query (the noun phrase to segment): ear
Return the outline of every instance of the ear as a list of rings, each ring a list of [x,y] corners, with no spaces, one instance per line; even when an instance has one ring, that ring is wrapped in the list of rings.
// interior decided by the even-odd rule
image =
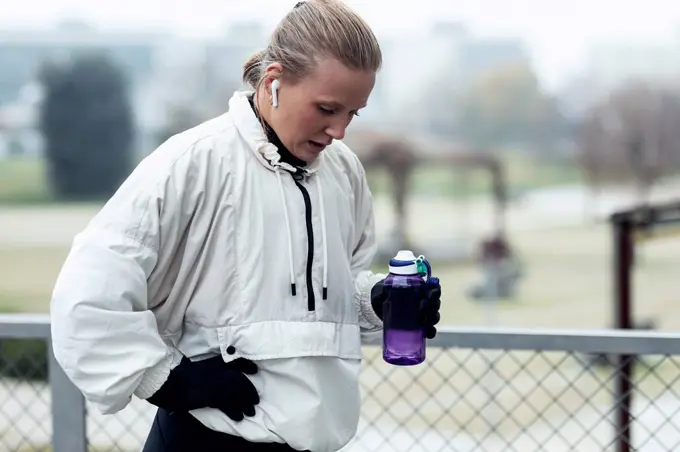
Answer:
[[[268,95],[272,95],[271,85],[274,80],[281,78],[283,71],[283,66],[279,63],[271,63],[265,70],[265,76],[263,82],[264,88]]]

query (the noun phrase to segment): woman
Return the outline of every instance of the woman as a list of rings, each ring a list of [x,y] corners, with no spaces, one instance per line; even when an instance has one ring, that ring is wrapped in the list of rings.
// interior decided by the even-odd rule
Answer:
[[[337,451],[356,433],[360,407],[358,376],[362,354],[360,333],[381,330],[382,276],[368,270],[376,250],[372,199],[360,161],[341,141],[352,118],[365,106],[381,63],[380,46],[370,29],[357,15],[338,1],[318,0],[299,3],[276,28],[267,48],[245,64],[243,77],[254,91],[234,93],[225,114],[171,138],[144,160],[82,233],[77,235],[57,282],[52,301],[52,335],[56,359],[83,394],[105,414],[122,410],[134,395],[160,407],[144,449],[148,452],[199,450],[271,451],[282,450]],[[432,338],[439,318],[439,289],[423,299],[423,320]]]

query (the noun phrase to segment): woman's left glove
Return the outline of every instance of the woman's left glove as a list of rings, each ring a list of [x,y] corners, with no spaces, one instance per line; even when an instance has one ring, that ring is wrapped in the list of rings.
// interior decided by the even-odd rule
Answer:
[[[242,358],[226,363],[220,355],[205,360],[193,362],[184,356],[179,365],[172,370],[167,380],[156,393],[147,399],[148,402],[171,412],[176,411],[184,412],[207,407],[219,409],[234,421],[241,421],[246,416],[255,416],[255,407],[260,401],[258,392],[253,384],[246,375],[255,375],[258,370],[257,365],[252,361]]]
[[[429,284],[423,285],[423,289],[421,293],[419,320],[425,329],[425,334],[428,339],[435,338],[437,331],[435,326],[439,323],[440,319],[441,295],[441,287],[438,281],[434,284]],[[373,285],[371,292],[371,302],[373,310],[380,319],[383,320],[383,305],[389,294],[389,289],[384,286],[384,279]]]

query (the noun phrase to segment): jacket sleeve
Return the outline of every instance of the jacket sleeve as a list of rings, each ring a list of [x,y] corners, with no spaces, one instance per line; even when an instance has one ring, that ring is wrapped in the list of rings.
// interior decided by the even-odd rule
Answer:
[[[363,334],[377,332],[382,330],[382,321],[375,313],[371,305],[371,290],[375,284],[388,275],[371,271],[371,265],[377,251],[377,246],[373,202],[363,166],[358,162],[359,168],[359,183],[355,193],[355,198],[357,203],[356,228],[358,235],[358,240],[352,255],[352,261],[351,265],[355,283],[355,303],[359,313],[359,324]]]
[[[172,256],[190,220],[193,191],[190,180],[189,149],[182,154],[161,147],[141,162],[102,209],[76,237],[55,284],[51,301],[51,334],[55,358],[67,375],[89,401],[105,414],[115,413],[126,407],[133,394],[143,399],[150,397],[167,380],[170,370],[181,362],[182,355],[161,338],[154,315],[151,311],[154,296],[147,283],[149,277],[159,266],[159,250],[162,256]]]

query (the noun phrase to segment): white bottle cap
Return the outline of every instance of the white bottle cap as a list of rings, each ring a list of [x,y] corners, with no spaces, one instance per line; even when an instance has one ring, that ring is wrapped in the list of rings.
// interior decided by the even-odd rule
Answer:
[[[395,260],[404,261],[416,261],[417,258],[411,250],[399,250],[397,254],[393,259]]]
[[[408,250],[400,250],[396,255],[390,262],[391,263],[394,261],[399,261],[403,265],[389,265],[389,272],[393,274],[400,275],[413,275],[418,274],[418,268],[416,262],[417,258],[412,251]]]

